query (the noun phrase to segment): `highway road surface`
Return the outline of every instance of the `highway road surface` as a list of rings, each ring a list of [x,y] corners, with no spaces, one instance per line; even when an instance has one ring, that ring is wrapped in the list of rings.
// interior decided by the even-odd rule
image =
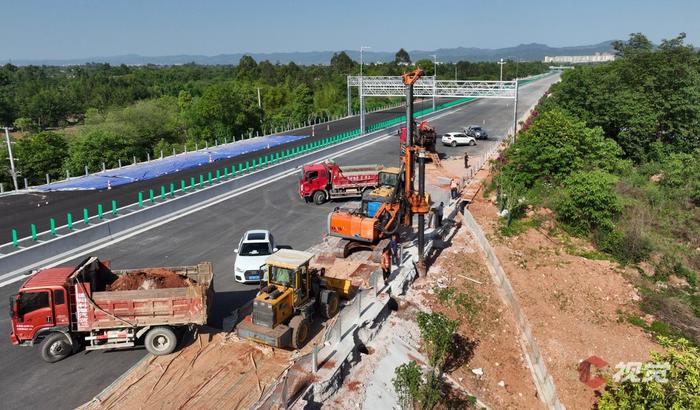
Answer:
[[[124,268],[194,264],[200,261],[212,261],[214,265],[216,296],[211,325],[220,326],[223,318],[256,295],[256,286],[237,284],[233,278],[234,249],[244,231],[255,228],[271,229],[278,243],[302,250],[318,242],[324,233],[327,215],[337,203],[329,203],[319,206],[304,203],[297,194],[297,175],[292,175],[153,229],[100,250],[96,256],[111,260],[114,268]],[[144,350],[81,352],[55,364],[47,364],[41,360],[38,348],[13,347],[8,340],[10,325],[8,315],[0,315],[1,338],[0,348],[2,409],[70,409],[88,401],[147,354]],[[489,151],[503,136],[512,123],[513,102],[504,100],[480,100],[436,114],[433,124],[439,133],[458,131],[467,124],[480,124],[490,132],[491,140],[479,142],[477,146],[455,148],[439,146],[439,150],[449,155],[460,155],[465,149],[475,154]],[[398,139],[394,133],[366,148],[335,158],[340,165],[378,163],[398,166]],[[520,91],[519,117],[530,108],[558,77],[552,76],[523,86]],[[20,287],[18,283],[0,288],[0,300],[5,301]]]
[[[259,151],[219,161],[152,179],[119,186],[109,190],[93,190],[50,192],[30,192],[0,196],[0,244],[11,242],[11,230],[16,228],[19,238],[30,236],[30,224],[35,224],[39,233],[48,230],[50,218],[54,217],[58,226],[66,224],[66,215],[69,211],[75,220],[82,218],[84,208],[88,209],[91,216],[97,214],[97,204],[101,203],[105,209],[111,208],[111,200],[116,200],[119,207],[137,202],[138,192],[153,189],[158,192],[163,184],[167,186],[173,181],[179,188],[180,180],[194,177],[221,169],[225,166],[237,165],[242,161],[243,165],[248,160],[257,159],[263,151]],[[359,116],[354,116],[314,126],[313,134],[310,126],[278,134],[283,135],[304,135],[308,138],[274,147],[278,150],[288,149],[359,128]],[[367,126],[406,114],[403,106],[366,114],[366,122]],[[431,99],[420,99],[415,104],[415,112],[432,106]],[[453,99],[437,99],[436,104],[444,103]]]

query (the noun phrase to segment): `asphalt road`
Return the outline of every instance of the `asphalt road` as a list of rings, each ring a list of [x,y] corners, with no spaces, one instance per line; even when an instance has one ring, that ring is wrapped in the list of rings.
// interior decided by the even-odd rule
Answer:
[[[135,203],[139,191],[148,192],[149,188],[159,192],[162,185],[168,186],[173,181],[178,187],[182,179],[189,181],[190,177],[194,177],[221,169],[225,166],[237,165],[259,157],[262,152],[255,152],[166,175],[157,178],[119,186],[109,190],[95,190],[48,192],[29,192],[12,195],[0,196],[0,244],[11,242],[11,230],[16,229],[20,238],[30,236],[30,224],[35,224],[39,233],[49,229],[50,218],[54,217],[58,226],[66,224],[66,214],[70,212],[75,220],[82,218],[84,208],[88,208],[90,216],[97,215],[97,205],[101,203],[105,209],[111,209],[111,200],[116,200],[119,206]],[[280,145],[276,149],[290,149],[317,140],[359,128],[359,117],[355,116],[315,126],[313,138],[311,127],[280,133],[286,135],[304,135],[308,137],[298,141]],[[405,114],[404,106],[366,114],[366,126]],[[414,103],[416,112],[432,106],[432,100],[422,99]],[[435,103],[440,104],[453,99],[438,99]]]
[[[252,298],[256,292],[256,286],[237,284],[233,278],[234,248],[244,231],[255,228],[270,229],[275,235],[278,244],[291,246],[295,249],[304,249],[318,242],[325,230],[326,216],[337,204],[329,203],[319,206],[304,203],[298,196],[296,176],[290,176],[197,212],[101,250],[97,256],[111,260],[114,268],[128,268],[192,264],[206,260],[214,262],[216,299],[212,315],[212,325],[219,325],[225,316]],[[8,315],[0,315],[0,334],[4,341],[0,343],[0,361],[3,365],[0,381],[3,400],[0,409],[64,409],[73,408],[89,400],[145,355],[145,350],[81,352],[55,364],[43,363],[37,348],[24,348],[12,346],[8,341],[10,325]],[[482,124],[493,138],[474,147],[438,147],[439,151],[451,155],[460,155],[465,149],[474,154],[486,152],[494,146],[512,124],[512,102],[501,100],[480,100],[457,108],[455,112],[431,122],[440,133],[460,130],[462,126],[469,124]],[[339,157],[335,160],[341,165],[377,163],[388,165],[398,165],[398,139],[393,135],[366,148]],[[535,102],[557,77],[550,77],[521,87],[519,117]],[[20,287],[17,283],[0,289],[0,301],[6,301]]]

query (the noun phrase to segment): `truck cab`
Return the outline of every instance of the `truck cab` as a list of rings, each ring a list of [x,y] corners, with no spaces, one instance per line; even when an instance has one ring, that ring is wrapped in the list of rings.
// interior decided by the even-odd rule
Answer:
[[[43,270],[35,274],[24,283],[16,295],[11,296],[10,301],[12,327],[9,341],[16,345],[31,345],[42,340],[44,335],[56,331],[66,332],[70,330],[70,303],[67,282],[74,269],[62,267]]]
[[[326,191],[331,181],[328,168],[325,163],[316,163],[314,164],[307,164],[303,166],[301,178],[299,182],[299,190],[301,198],[311,198],[315,192]]]

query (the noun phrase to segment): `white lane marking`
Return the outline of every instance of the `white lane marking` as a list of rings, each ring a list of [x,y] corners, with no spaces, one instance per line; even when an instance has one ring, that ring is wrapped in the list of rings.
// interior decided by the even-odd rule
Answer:
[[[135,236],[217,204],[287,177],[296,173],[299,169],[295,168],[253,183],[235,190],[230,193],[197,205],[139,229],[123,234],[112,240],[102,243],[96,241],[30,265],[31,266],[55,266],[95,251],[99,250]],[[360,150],[389,138],[395,137],[395,133],[390,133],[352,147],[321,157],[318,161],[330,159],[341,156]],[[25,267],[2,276],[13,275],[20,275],[10,279],[0,282],[0,288],[29,277],[26,273],[29,269]],[[462,107],[454,109],[431,116],[432,121],[458,112]]]

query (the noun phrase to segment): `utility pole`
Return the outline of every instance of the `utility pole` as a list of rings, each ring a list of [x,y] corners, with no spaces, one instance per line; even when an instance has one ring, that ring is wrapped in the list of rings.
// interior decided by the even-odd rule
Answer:
[[[502,83],[503,79],[503,65],[507,63],[505,62],[504,61],[502,57],[498,63],[500,66],[500,80]]]
[[[363,50],[372,48],[368,46],[361,46],[360,49],[361,64],[360,65],[360,81],[359,86],[360,108],[360,135],[364,135],[365,131],[365,109],[364,104],[363,81]]]
[[[9,158],[10,162],[10,167],[11,167],[10,171],[13,181],[15,191],[18,191],[17,175],[14,163],[14,159],[13,157],[11,144],[9,136],[9,127],[4,127],[5,133],[5,137],[8,149]]]

